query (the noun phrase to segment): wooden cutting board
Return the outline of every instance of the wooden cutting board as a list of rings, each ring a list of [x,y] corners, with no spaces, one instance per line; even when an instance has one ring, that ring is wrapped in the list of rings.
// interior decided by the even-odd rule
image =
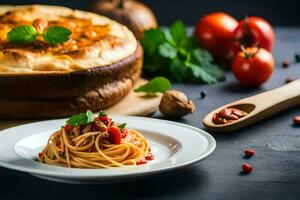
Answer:
[[[126,115],[143,116],[148,116],[158,110],[158,106],[162,95],[160,94],[159,94],[155,96],[144,96],[146,95],[140,93],[136,93],[132,90],[122,101],[115,105],[105,110],[110,114]],[[19,125],[37,121],[39,120],[13,120],[15,121],[9,120],[1,120],[0,123],[0,130]],[[134,88],[135,88],[148,82],[144,79],[140,79]]]

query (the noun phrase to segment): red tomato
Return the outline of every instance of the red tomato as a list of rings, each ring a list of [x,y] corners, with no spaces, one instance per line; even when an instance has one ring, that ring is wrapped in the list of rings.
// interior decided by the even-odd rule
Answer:
[[[275,35],[271,25],[265,20],[264,19],[259,17],[251,16],[252,17],[248,17],[244,20],[240,21],[238,26],[235,30],[234,32],[234,36],[235,44],[235,49],[237,53],[240,49],[240,45],[242,44],[246,47],[251,47],[257,44],[258,46],[263,48],[271,52],[274,45],[275,39]]]
[[[70,132],[73,128],[71,125],[67,124],[64,126],[64,130],[67,132]]]
[[[215,56],[222,59],[226,59],[233,56],[233,49],[230,49],[234,46],[232,45],[233,41],[233,33],[236,28],[238,24],[237,20],[225,13],[218,12],[216,13],[212,13],[205,16],[197,22],[195,29],[195,35],[199,42],[202,47],[208,50]]]
[[[258,86],[265,82],[267,80],[268,80],[274,70],[275,62],[273,58],[271,53],[266,50],[262,48],[259,49],[255,47],[251,47],[253,48],[246,48],[245,51],[241,51],[233,58],[232,63],[232,70],[235,76],[239,81],[241,84],[249,86]]]
[[[97,119],[105,123],[106,125],[110,120],[110,118],[106,115],[102,116],[98,116]]]
[[[109,138],[109,142],[112,144],[120,144],[121,142],[121,132],[119,128],[117,127],[112,127],[108,129]]]

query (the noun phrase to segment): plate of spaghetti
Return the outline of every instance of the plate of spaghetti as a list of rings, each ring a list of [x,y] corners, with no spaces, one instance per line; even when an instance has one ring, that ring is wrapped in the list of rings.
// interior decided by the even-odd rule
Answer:
[[[102,111],[96,115],[89,111],[72,116],[68,119],[50,120],[22,125],[5,130],[0,132],[0,166],[32,174],[37,177],[58,182],[84,184],[121,182],[144,177],[151,175],[176,169],[195,163],[205,158],[212,153],[216,145],[214,138],[209,134],[204,131],[194,127],[169,121],[143,117],[121,116],[109,116],[106,112]]]

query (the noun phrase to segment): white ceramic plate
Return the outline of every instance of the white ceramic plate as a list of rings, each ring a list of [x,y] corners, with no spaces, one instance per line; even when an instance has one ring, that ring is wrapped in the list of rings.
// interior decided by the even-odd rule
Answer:
[[[37,155],[45,145],[50,135],[65,123],[66,119],[45,121],[14,127],[0,132],[0,166],[28,173],[41,178],[59,182],[85,184],[120,182],[144,177],[148,175],[180,168],[197,162],[205,158],[215,150],[216,143],[213,137],[204,131],[194,127],[169,121],[140,117],[118,116],[112,116],[116,122],[125,122],[129,128],[135,129],[139,131],[147,138],[150,143],[151,149],[156,159],[144,165],[109,169],[78,169],[47,165],[36,161]]]

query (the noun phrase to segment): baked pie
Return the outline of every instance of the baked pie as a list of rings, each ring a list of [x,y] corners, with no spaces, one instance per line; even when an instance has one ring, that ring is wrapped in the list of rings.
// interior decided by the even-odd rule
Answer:
[[[120,101],[132,88],[141,73],[143,52],[142,48],[130,30],[126,27],[108,18],[89,12],[74,10],[65,7],[40,5],[28,5],[26,6],[0,6],[0,118],[25,118],[58,117],[74,114],[89,109],[95,111],[106,108]],[[72,34],[67,42],[56,45],[49,44],[41,39],[27,44],[16,44],[8,41],[7,34],[12,29],[20,26],[33,24],[38,19],[46,20],[48,26],[60,26],[71,30]]]

